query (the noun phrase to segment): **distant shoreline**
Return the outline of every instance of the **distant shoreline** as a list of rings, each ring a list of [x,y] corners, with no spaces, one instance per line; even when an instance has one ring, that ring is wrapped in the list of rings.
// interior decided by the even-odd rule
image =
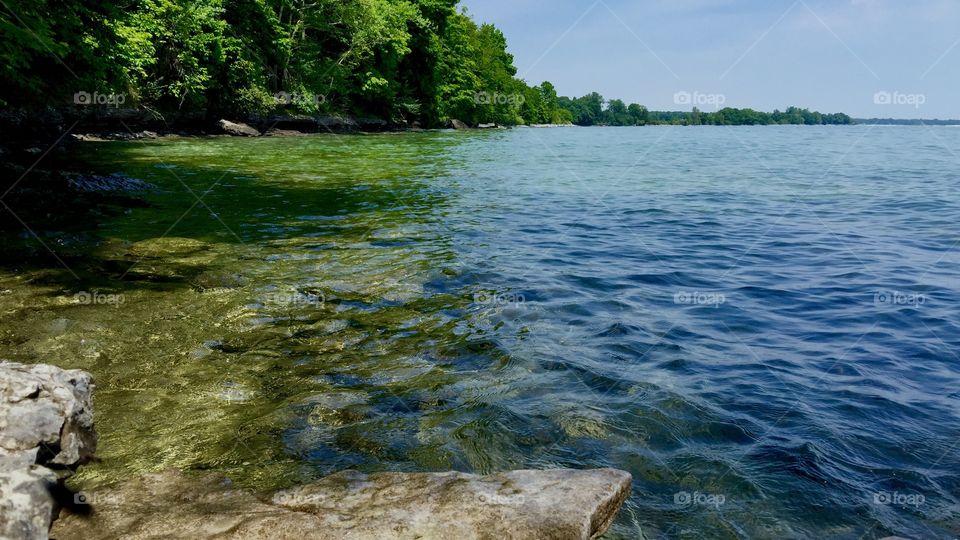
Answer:
[[[884,119],[878,118],[862,119],[858,118],[853,120],[856,124],[869,125],[897,125],[918,126],[922,125],[929,126],[960,126],[960,120],[921,119],[894,119],[890,118]]]

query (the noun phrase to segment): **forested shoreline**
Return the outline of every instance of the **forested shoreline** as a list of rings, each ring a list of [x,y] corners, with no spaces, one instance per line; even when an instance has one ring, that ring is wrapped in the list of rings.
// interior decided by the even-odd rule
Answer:
[[[658,112],[616,99],[608,101],[596,93],[574,99],[560,96],[549,81],[532,87],[518,77],[504,34],[491,24],[478,24],[453,0],[130,0],[118,2],[106,0],[8,0],[0,18],[0,57],[5,83],[0,90],[0,106],[7,111],[69,110],[88,112],[94,108],[138,108],[161,118],[192,115],[211,121],[221,118],[244,119],[278,114],[339,115],[374,118],[399,126],[440,127],[456,119],[471,125],[490,123],[508,126],[522,124],[637,125],[849,124],[847,115],[827,115],[796,108],[770,113],[728,108],[713,112]]]

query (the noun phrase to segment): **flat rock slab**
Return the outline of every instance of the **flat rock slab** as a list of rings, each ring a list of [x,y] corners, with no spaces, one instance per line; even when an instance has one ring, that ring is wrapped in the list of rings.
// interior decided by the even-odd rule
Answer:
[[[353,539],[589,539],[600,535],[610,524],[631,489],[631,474],[613,469],[583,470],[516,471],[485,476],[456,473],[381,473],[368,475],[352,471],[338,473],[315,483],[281,491],[263,500],[233,486],[227,479],[214,475],[192,476],[177,472],[147,475],[112,489],[85,495],[93,510],[85,515],[63,510],[50,535],[58,539],[87,538],[215,538],[274,539],[278,538]]]

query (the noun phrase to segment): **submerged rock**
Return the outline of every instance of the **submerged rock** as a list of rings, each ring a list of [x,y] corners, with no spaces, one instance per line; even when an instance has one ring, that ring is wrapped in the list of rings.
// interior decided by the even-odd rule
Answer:
[[[210,246],[204,242],[194,239],[167,236],[139,241],[133,244],[129,248],[129,254],[135,257],[146,258],[159,258],[180,257],[194,254],[199,251],[207,250]]]
[[[150,183],[135,179],[123,174],[114,173],[106,175],[86,174],[70,174],[66,175],[69,185],[73,190],[86,193],[107,192],[137,192],[154,191],[158,188]]]
[[[509,538],[586,539],[598,537],[609,525],[630,491],[631,476],[622,470],[602,469],[584,471],[568,470],[518,471],[484,476],[456,473],[382,473],[369,475],[352,471],[341,472],[312,484],[278,492],[267,503],[231,485],[229,481],[214,475],[194,477],[175,472],[147,475],[102,494],[93,494],[94,513],[84,516],[65,511],[54,525],[52,536],[63,539],[98,537],[149,538],[289,538],[352,539]]]
[[[236,289],[242,287],[247,284],[248,280],[243,276],[237,273],[223,270],[209,270],[201,273],[191,279],[190,283],[196,289],[202,292],[223,289]]]

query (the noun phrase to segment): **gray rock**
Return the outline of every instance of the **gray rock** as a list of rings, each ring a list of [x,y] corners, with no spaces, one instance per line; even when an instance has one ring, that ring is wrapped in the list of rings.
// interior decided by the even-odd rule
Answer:
[[[276,505],[313,514],[322,520],[324,529],[336,532],[335,536],[342,538],[529,538],[586,539],[598,536],[609,526],[630,491],[631,477],[629,473],[612,469],[586,470],[524,470],[481,476],[456,472],[440,473],[383,473],[368,475],[353,471],[340,472],[313,484],[279,492],[271,500]]]
[[[62,539],[99,537],[148,538],[245,538],[390,539],[491,538],[587,539],[599,536],[609,526],[630,491],[630,473],[609,469],[582,471],[571,470],[517,471],[486,476],[457,473],[383,473],[368,475],[351,471],[338,473],[315,483],[276,493],[266,502],[232,486],[229,481],[215,475],[189,476],[176,472],[147,475],[102,493],[90,495],[94,512],[87,517],[65,510],[54,524],[52,536]]]
[[[484,124],[480,124],[476,127],[479,129],[494,129],[500,127],[495,123],[482,123]]]
[[[458,130],[464,130],[469,129],[469,126],[465,123],[459,120],[455,119],[451,119],[448,123],[448,127]]]
[[[94,427],[91,401],[94,384],[91,375],[79,370],[65,370],[49,365],[28,365],[0,361],[0,456],[27,462],[58,467],[72,467],[88,461],[95,452],[97,437]]]
[[[325,116],[317,118],[317,124],[322,131],[330,130],[335,131],[351,131],[359,128],[359,124],[353,119],[349,117],[333,116]]]
[[[0,538],[11,539],[46,539],[55,509],[55,502],[52,493],[57,484],[57,475],[47,468],[35,465],[23,467],[21,463],[0,456]]]
[[[46,538],[56,507],[53,492],[60,480],[71,473],[71,468],[90,460],[95,450],[97,438],[93,425],[91,399],[94,386],[92,378],[88,373],[78,370],[65,370],[49,365],[28,365],[0,361],[0,538]]]
[[[219,126],[222,131],[230,135],[237,136],[241,136],[256,137],[260,136],[260,132],[251,126],[241,123],[236,123],[225,120],[219,120]]]

